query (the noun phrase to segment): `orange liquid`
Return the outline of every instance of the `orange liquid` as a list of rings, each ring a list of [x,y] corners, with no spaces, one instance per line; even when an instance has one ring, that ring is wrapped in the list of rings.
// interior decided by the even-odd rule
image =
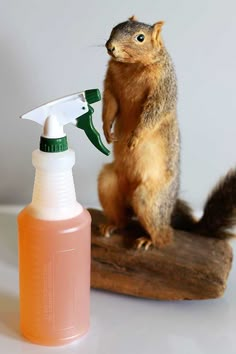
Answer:
[[[18,216],[19,234],[19,262],[20,284],[20,326],[22,334],[32,342],[44,345],[59,345],[68,343],[86,333],[89,327],[90,278],[91,222],[90,214],[85,210],[78,216],[68,220],[50,221],[37,219],[31,216],[27,206]]]

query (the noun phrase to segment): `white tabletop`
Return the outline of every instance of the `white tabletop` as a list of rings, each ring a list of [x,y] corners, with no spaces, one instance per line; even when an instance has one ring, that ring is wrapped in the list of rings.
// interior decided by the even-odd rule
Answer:
[[[167,302],[141,299],[95,290],[91,290],[91,328],[89,334],[83,338],[69,345],[61,347],[44,347],[31,344],[21,337],[18,327],[19,317],[18,282],[16,213],[20,209],[16,207],[0,207],[0,354],[32,353],[39,354],[59,353],[98,354],[147,354],[151,353],[170,354],[236,354],[236,266],[234,265],[229,277],[227,289],[223,298],[215,300],[201,301]],[[235,240],[232,244],[236,252],[236,244]]]

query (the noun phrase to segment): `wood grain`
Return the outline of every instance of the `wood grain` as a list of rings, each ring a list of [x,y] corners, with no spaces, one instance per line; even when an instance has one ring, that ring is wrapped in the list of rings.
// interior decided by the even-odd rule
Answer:
[[[99,224],[105,223],[106,219],[101,211],[93,209],[88,210],[92,217],[92,260],[91,285],[92,287],[135,296],[163,300],[185,300],[218,298],[223,295],[226,288],[227,279],[231,268],[233,256],[231,247],[226,240],[221,240],[188,233],[180,231],[175,231],[173,243],[161,249],[137,250],[134,247],[135,239],[144,235],[144,232],[137,222],[133,222],[127,229],[108,238],[101,236],[98,228]]]

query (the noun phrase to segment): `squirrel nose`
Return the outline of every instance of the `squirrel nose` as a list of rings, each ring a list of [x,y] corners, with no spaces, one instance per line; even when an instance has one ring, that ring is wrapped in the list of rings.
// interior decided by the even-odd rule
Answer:
[[[108,51],[110,53],[114,52],[115,51],[115,47],[113,43],[109,41],[106,43],[107,52]]]
[[[108,51],[111,52],[115,51],[115,47],[111,47],[113,48],[108,48]]]

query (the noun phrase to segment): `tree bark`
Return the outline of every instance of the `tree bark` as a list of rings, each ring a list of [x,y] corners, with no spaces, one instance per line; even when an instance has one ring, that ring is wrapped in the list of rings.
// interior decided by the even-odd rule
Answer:
[[[223,295],[226,287],[227,280],[232,263],[233,256],[231,247],[227,241],[198,235],[180,231],[175,231],[174,236],[174,240],[171,244],[160,249],[152,248],[146,251],[142,249],[137,251],[134,247],[135,239],[145,234],[141,227],[137,222],[132,222],[127,229],[121,232],[114,234],[110,238],[106,238],[100,235],[98,226],[107,222],[102,212],[98,210],[90,209],[92,220],[92,260],[91,285],[92,287],[140,297],[164,300],[185,300],[217,298]]]

